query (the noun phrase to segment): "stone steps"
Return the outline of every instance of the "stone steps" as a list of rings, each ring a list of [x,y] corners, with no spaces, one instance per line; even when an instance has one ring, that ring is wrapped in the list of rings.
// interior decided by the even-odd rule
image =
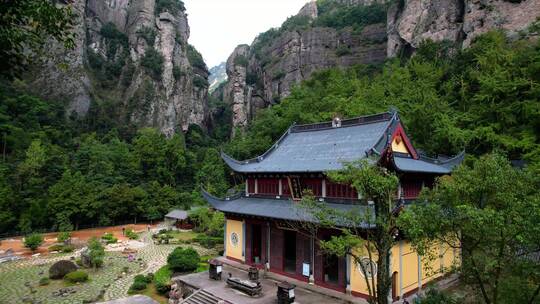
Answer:
[[[216,297],[208,292],[204,290],[200,289],[195,292],[190,296],[182,301],[181,303],[190,304],[214,304],[225,303],[227,302],[221,300],[221,299]]]

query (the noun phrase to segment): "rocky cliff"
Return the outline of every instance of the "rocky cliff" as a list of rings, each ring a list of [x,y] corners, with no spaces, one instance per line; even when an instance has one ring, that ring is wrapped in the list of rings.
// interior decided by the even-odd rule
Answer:
[[[336,66],[345,67],[361,63],[380,63],[388,57],[400,55],[411,56],[421,42],[428,39],[435,41],[448,41],[466,48],[479,35],[493,29],[503,29],[511,36],[524,32],[530,24],[540,16],[540,0],[399,0],[394,1],[374,0],[326,0],[307,3],[296,16],[290,18],[278,29],[272,29],[259,35],[251,45],[239,45],[227,60],[227,72],[229,79],[222,91],[216,92],[216,96],[221,96],[231,107],[233,114],[233,127],[244,128],[258,110],[279,102],[290,93],[294,85],[309,77],[315,71]],[[384,10],[385,18],[380,18],[380,10]]]
[[[540,16],[540,0],[424,0],[403,0],[392,5],[388,12],[388,56],[393,57],[401,52],[412,53],[422,41],[429,39],[435,41],[448,41],[460,44],[464,47],[469,46],[473,39],[481,34],[494,29],[504,29],[510,36],[526,30],[528,26]]]
[[[241,129],[245,127],[258,109],[264,108],[276,103],[290,94],[292,86],[307,78],[315,71],[336,66],[349,66],[362,63],[381,63],[386,57],[386,30],[385,15],[356,23],[332,23],[337,16],[344,13],[340,10],[347,6],[361,6],[375,1],[339,1],[339,5],[332,7],[319,7],[315,1],[305,5],[296,16],[290,18],[278,29],[272,29],[258,36],[251,45],[239,45],[227,60],[227,69],[228,81],[223,90],[223,100],[231,105],[233,116],[233,126]]]
[[[71,4],[78,19],[74,31],[76,35],[76,47],[72,50],[66,50],[54,44],[50,46],[50,58],[29,77],[33,89],[43,97],[65,99],[70,113],[83,117],[104,107],[108,107],[107,113],[112,113],[114,120],[121,124],[131,124],[138,127],[145,126],[157,127],[168,135],[179,130],[186,130],[190,124],[204,125],[207,119],[208,71],[201,56],[188,42],[190,31],[184,5],[180,0],[77,0]]]

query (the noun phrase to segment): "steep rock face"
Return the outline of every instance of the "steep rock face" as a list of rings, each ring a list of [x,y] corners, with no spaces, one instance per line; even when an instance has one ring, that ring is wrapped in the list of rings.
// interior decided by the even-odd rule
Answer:
[[[502,29],[511,34],[524,30],[540,16],[540,0],[526,0],[516,3],[507,1],[487,0],[405,0],[402,4],[394,3],[388,11],[388,56],[393,57],[403,51],[407,53],[413,52],[423,40],[429,39],[435,41],[441,41],[445,40],[460,44],[464,47],[469,46],[475,37],[490,30],[497,29]]]
[[[78,0],[72,4],[79,20],[75,29],[77,36],[75,49],[66,51],[59,46],[53,45],[50,59],[39,68],[31,82],[37,93],[47,98],[59,98],[67,100],[69,114],[75,113],[79,116],[85,116],[91,107],[99,107],[103,103],[113,104],[115,119],[120,122],[137,126],[150,126],[158,128],[168,136],[179,130],[186,130],[190,124],[205,125],[208,116],[207,103],[208,72],[200,55],[187,43],[190,32],[186,13],[180,0],[175,6],[162,7],[158,13],[156,0]]]
[[[386,25],[381,23],[364,26],[359,32],[350,27],[339,29],[327,27],[311,26],[295,30],[286,30],[281,32],[269,42],[261,46],[261,36],[257,38],[251,46],[243,45],[237,47],[227,61],[227,69],[228,81],[223,92],[223,100],[230,104],[233,112],[233,128],[244,128],[253,117],[258,110],[279,102],[290,94],[292,87],[319,70],[339,66],[345,67],[363,63],[381,63],[386,57]],[[310,18],[312,23],[318,15],[316,2],[310,2],[304,6],[296,17]],[[347,1],[355,3],[360,1]],[[370,3],[376,1],[366,1]]]

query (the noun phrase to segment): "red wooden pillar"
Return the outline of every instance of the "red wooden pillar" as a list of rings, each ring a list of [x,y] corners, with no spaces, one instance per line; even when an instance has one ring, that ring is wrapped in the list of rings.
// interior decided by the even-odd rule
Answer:
[[[246,228],[245,229],[245,247],[246,245],[245,252],[245,263],[248,264],[252,264],[252,230],[252,223],[246,220],[245,224]]]

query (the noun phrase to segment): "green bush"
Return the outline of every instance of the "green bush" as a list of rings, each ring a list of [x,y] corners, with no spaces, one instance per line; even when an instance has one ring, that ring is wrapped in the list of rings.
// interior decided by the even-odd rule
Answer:
[[[137,34],[145,40],[150,47],[153,47],[155,42],[156,36],[157,34],[155,29],[151,26],[142,26],[137,32]]]
[[[340,57],[347,55],[350,55],[352,53],[350,47],[346,45],[342,44],[336,49],[336,54],[339,58]]]
[[[24,246],[28,248],[33,251],[37,250],[43,243],[43,236],[40,234],[34,233],[25,237],[24,242]]]
[[[134,240],[138,239],[139,237],[140,236],[131,229],[127,229],[125,232],[125,234],[129,239]]]
[[[243,55],[239,55],[234,58],[234,64],[237,65],[244,67],[247,67],[249,63],[248,59],[244,56]]]
[[[195,87],[202,88],[208,87],[208,81],[204,78],[196,74],[195,74],[193,79],[193,83]]]
[[[93,268],[101,267],[103,265],[105,253],[103,245],[95,238],[91,238],[89,242],[88,246],[90,262]]]
[[[48,249],[49,252],[57,251],[61,252],[64,246],[65,245],[60,244],[57,244],[50,246]]]
[[[63,243],[67,241],[71,238],[71,233],[69,232],[60,232],[57,237],[57,241]]]
[[[206,70],[207,68],[203,58],[201,54],[197,51],[195,47],[189,44],[187,47],[187,54],[188,60],[190,63],[192,67],[202,69],[202,70]]]
[[[50,284],[50,279],[47,277],[42,277],[39,281],[39,285],[41,286],[45,286]]]
[[[80,283],[88,281],[88,275],[85,271],[81,270],[77,270],[69,273],[66,275],[65,274],[64,280],[69,283]]]
[[[115,237],[114,237],[112,233],[106,233],[100,238],[105,241],[106,244],[112,244],[117,243],[118,239]]]
[[[58,251],[58,252],[69,253],[74,251],[75,247],[71,245],[56,244],[51,246],[48,249],[49,252]]]
[[[365,6],[366,5],[356,5],[352,6],[344,4],[341,4],[335,1],[318,1],[319,12],[319,17],[314,21],[313,26],[324,27],[329,27],[339,29],[347,27],[351,27],[357,31],[361,30],[366,25],[386,22],[386,16],[387,6],[384,4],[379,4],[377,3]]]
[[[144,275],[138,275],[134,277],[134,281],[131,286],[129,290],[130,293],[135,293],[133,292],[140,291],[146,289],[148,284],[152,282],[152,279]]]
[[[185,249],[180,247],[178,247],[168,256],[167,261],[168,265],[170,269],[176,272],[189,272],[194,271],[197,267],[200,259],[199,255],[196,250],[190,247]]]
[[[281,26],[281,31],[294,31],[305,30],[309,28],[311,22],[311,18],[308,16],[290,16]]]
[[[145,53],[141,60],[141,64],[154,79],[160,79],[163,69],[164,58],[162,54],[153,48],[148,48]]]
[[[161,294],[165,294],[169,292],[171,288],[171,283],[170,281],[172,276],[172,272],[169,267],[170,266],[166,265],[162,267],[155,273],[153,280],[155,286],[157,291]]]

